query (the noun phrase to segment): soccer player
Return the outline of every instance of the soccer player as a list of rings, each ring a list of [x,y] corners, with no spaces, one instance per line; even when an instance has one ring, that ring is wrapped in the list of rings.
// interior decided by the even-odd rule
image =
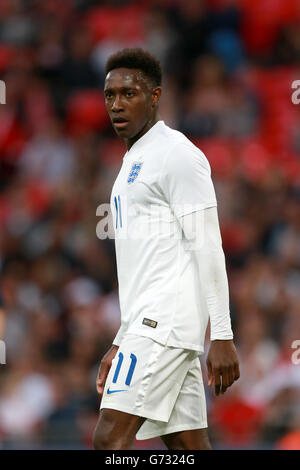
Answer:
[[[168,449],[211,449],[207,431],[206,404],[199,355],[204,353],[205,332],[210,318],[211,344],[207,359],[209,385],[214,385],[216,395],[223,393],[239,378],[239,365],[230,322],[228,285],[218,221],[215,193],[210,174],[210,166],[204,154],[181,133],[168,127],[159,116],[159,101],[161,94],[161,68],[158,60],[142,49],[125,49],[110,57],[107,63],[104,91],[106,107],[116,133],[125,140],[127,148],[120,171],[112,188],[111,203],[114,224],[121,319],[121,326],[109,350],[101,361],[96,382],[98,392],[102,397],[99,419],[94,434],[94,449],[132,449],[134,437],[144,439],[160,436]]]

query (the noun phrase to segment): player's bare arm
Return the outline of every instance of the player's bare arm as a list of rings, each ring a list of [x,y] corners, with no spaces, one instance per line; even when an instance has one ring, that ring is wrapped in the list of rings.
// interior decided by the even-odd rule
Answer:
[[[103,394],[105,383],[114,358],[118,350],[118,346],[114,345],[111,346],[111,347],[102,359],[100,364],[97,376],[96,383],[97,392],[101,395]]]
[[[0,290],[0,339],[2,339],[4,335],[5,321],[5,314],[3,300],[1,289]]]
[[[211,344],[206,363],[207,363],[208,375],[208,385],[211,386],[215,383],[215,395],[217,396],[221,393],[225,393],[228,387],[230,387],[240,376],[238,357],[233,340],[216,340],[211,342]]]
[[[3,308],[0,307],[0,339],[2,339],[4,334],[5,317],[4,311]]]

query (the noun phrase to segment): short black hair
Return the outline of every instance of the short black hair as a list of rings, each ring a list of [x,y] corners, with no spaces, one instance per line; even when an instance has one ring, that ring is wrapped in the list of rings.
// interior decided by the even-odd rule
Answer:
[[[152,84],[155,86],[160,86],[162,79],[162,72],[161,65],[158,59],[156,58],[148,52],[140,48],[125,48],[110,56],[106,64],[106,75],[112,70],[119,68],[139,69],[143,72],[146,77],[150,79]]]

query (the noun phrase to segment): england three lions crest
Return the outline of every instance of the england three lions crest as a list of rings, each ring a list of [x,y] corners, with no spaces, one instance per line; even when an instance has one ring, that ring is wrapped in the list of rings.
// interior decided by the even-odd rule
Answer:
[[[132,165],[131,169],[128,176],[127,183],[130,184],[134,182],[138,176],[140,172],[141,168],[143,164],[143,162],[134,162]]]

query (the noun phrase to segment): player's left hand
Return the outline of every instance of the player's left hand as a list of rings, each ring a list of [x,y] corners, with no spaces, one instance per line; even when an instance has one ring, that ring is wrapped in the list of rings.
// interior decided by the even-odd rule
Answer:
[[[228,387],[230,387],[240,376],[238,357],[236,349],[232,340],[216,340],[211,342],[210,350],[209,351],[206,362],[208,370],[208,387],[215,383],[215,395],[217,396],[221,393],[225,393]]]

